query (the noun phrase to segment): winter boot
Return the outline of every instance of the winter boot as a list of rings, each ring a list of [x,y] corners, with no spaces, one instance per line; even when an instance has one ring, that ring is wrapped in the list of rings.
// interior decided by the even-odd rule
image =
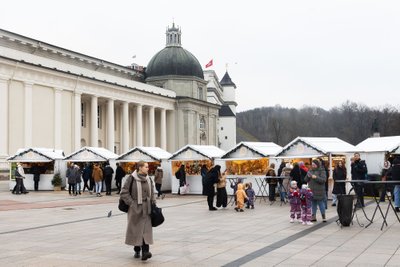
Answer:
[[[326,216],[327,215],[323,214],[322,215],[323,222],[328,222],[326,220]]]
[[[313,214],[311,220],[311,222],[316,222],[317,220],[316,221],[316,216],[317,215]]]

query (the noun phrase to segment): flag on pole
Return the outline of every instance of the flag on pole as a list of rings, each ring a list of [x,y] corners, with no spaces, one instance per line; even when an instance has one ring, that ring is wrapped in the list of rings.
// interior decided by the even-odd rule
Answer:
[[[211,67],[213,64],[213,59],[211,59],[205,66],[205,68]]]

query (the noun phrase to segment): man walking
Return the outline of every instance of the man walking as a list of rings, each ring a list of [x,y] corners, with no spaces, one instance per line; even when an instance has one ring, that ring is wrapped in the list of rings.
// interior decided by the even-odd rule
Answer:
[[[116,186],[118,190],[117,194],[119,194],[121,190],[122,179],[124,178],[126,174],[122,167],[121,167],[119,163],[116,163],[117,169],[116,167],[116,171],[115,180]]]
[[[354,160],[351,165],[351,170],[352,180],[365,180],[368,172],[367,167],[365,161],[360,159],[360,155],[358,152],[354,153]],[[357,207],[364,207],[364,184],[362,183],[355,183],[354,188],[355,192],[357,196]]]

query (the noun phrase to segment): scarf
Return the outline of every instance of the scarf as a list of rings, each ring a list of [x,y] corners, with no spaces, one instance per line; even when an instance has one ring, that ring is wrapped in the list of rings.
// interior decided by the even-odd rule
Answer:
[[[133,174],[132,172],[132,176],[136,182],[137,188],[138,205],[142,205],[143,203],[142,187],[141,183],[145,181],[148,183],[149,189],[148,194],[145,198],[147,206],[147,214],[150,214],[151,210],[150,199],[151,201],[151,189],[152,189],[150,180],[148,176],[143,174],[141,174],[136,171],[135,170]],[[145,205],[143,208],[144,211],[145,207]]]

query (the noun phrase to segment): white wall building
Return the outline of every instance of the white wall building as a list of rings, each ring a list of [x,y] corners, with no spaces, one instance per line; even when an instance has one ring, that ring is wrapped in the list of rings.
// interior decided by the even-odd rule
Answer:
[[[228,150],[232,148],[236,145],[236,107],[237,105],[235,95],[236,97],[236,91],[235,93],[236,85],[232,81],[227,71],[224,76],[219,83],[218,78],[214,71],[208,70],[204,71],[205,79],[208,81],[207,86],[207,96],[208,102],[215,103],[222,106],[219,111],[218,136],[219,141],[218,146],[223,150]]]
[[[19,148],[30,147],[45,147],[61,149],[68,154],[84,146],[103,147],[118,154],[124,153],[134,146],[156,146],[171,152],[187,144],[218,145],[219,113],[221,103],[207,102],[206,81],[200,64],[192,54],[181,47],[180,30],[174,25],[166,31],[166,47],[155,55],[148,65],[147,69],[123,66],[49,44],[0,29],[0,169],[8,166],[4,164],[6,158],[15,153]]]

